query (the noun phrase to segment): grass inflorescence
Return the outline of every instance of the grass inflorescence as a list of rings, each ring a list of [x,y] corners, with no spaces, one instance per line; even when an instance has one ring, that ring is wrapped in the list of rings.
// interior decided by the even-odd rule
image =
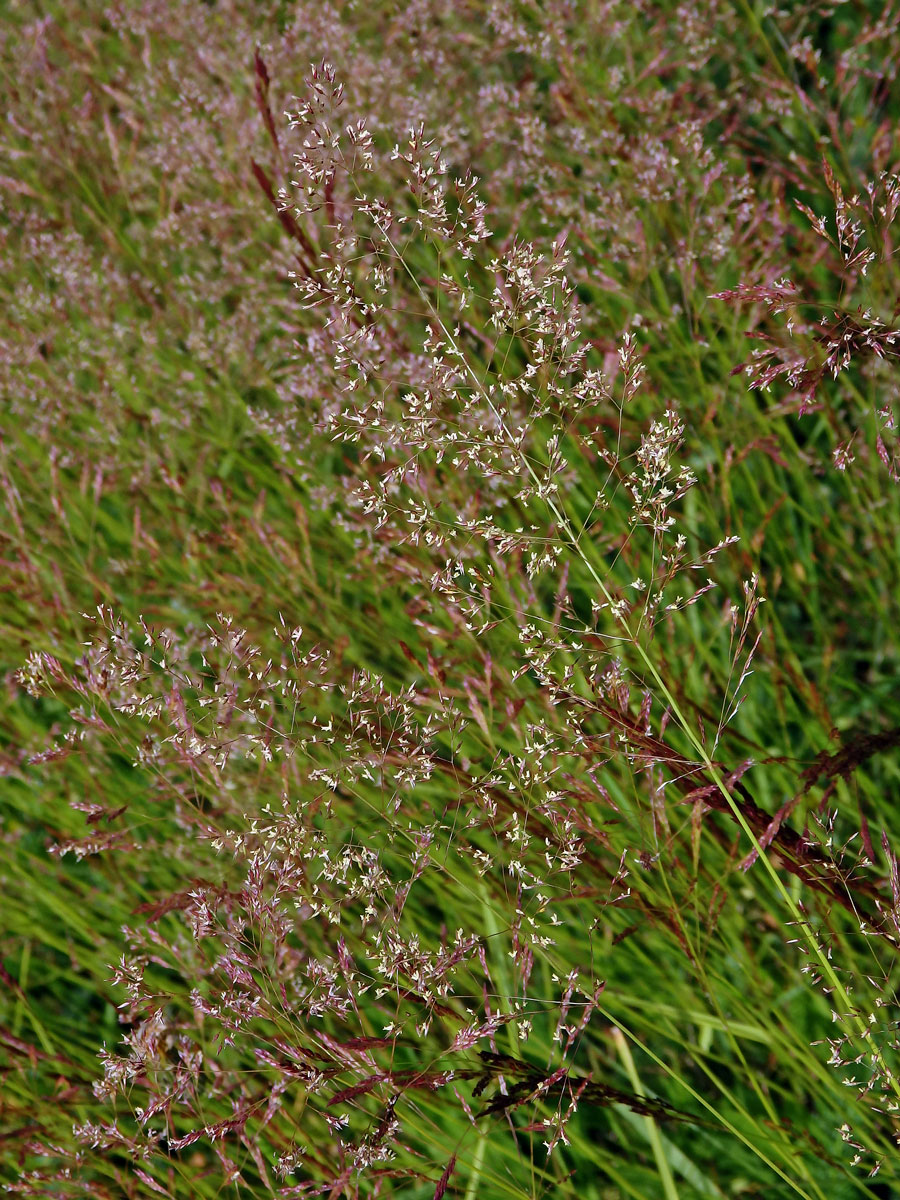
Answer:
[[[900,1189],[898,1007],[893,980],[900,933],[898,842],[900,456],[896,439],[898,98],[892,55],[900,14],[893,5],[458,4],[38,3],[11,3],[0,41],[8,122],[1,144],[3,340],[0,824],[0,1183],[18,1196],[643,1197],[885,1197]]]

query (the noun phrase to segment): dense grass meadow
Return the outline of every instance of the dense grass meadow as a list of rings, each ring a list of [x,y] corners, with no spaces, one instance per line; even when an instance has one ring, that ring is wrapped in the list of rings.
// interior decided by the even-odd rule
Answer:
[[[0,6],[0,398],[0,1186],[11,1196],[202,1200],[224,1197],[591,1200],[759,1197],[851,1200],[900,1196],[900,91],[900,2],[737,0],[333,0],[6,0]]]

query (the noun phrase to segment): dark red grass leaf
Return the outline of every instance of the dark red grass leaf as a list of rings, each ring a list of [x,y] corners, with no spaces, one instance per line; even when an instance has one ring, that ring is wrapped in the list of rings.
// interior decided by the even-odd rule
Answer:
[[[115,809],[106,809],[99,805],[87,815],[86,819],[87,825],[95,824],[103,820],[108,824],[127,811],[129,805],[125,804]]]
[[[343,1103],[360,1095],[368,1094],[380,1083],[388,1083],[399,1091],[411,1089],[435,1091],[446,1084],[452,1076],[452,1072],[424,1072],[413,1068],[400,1071],[387,1071],[374,1073],[333,1095],[327,1102],[328,1107]]]
[[[484,1064],[482,1077],[474,1092],[483,1091],[487,1083],[501,1074],[507,1079],[517,1079],[504,1094],[497,1094],[482,1111],[481,1116],[500,1113],[541,1098],[543,1094],[558,1083],[567,1086],[587,1103],[600,1107],[616,1104],[622,1105],[639,1114],[652,1117],[657,1120],[679,1121],[702,1125],[708,1124],[697,1116],[675,1109],[662,1100],[625,1091],[597,1082],[590,1076],[577,1078],[566,1068],[561,1068],[549,1075],[545,1070],[509,1056],[482,1051],[478,1054]]]
[[[429,1010],[439,1016],[454,1019],[460,1019],[460,1015],[452,1006],[436,1001],[430,997],[426,998],[411,989],[399,988],[396,994],[402,1000],[414,1001],[420,1003],[427,1003]]]
[[[255,99],[266,129],[274,148],[280,164],[282,163],[282,152],[274,119],[268,99],[270,79],[265,63],[257,46],[254,54],[255,86]]]
[[[350,1181],[352,1177],[352,1167],[348,1167],[338,1176],[334,1180],[329,1195],[329,1200],[339,1200],[339,1197],[343,1194],[345,1187]],[[355,1193],[358,1194],[358,1188]]]
[[[0,1133],[0,1145],[4,1142],[9,1142],[14,1139],[21,1140],[30,1137],[35,1134],[43,1132],[43,1126],[36,1123],[24,1126]]]
[[[277,217],[288,234],[303,249],[303,254],[297,253],[296,258],[304,273],[312,279],[314,272],[313,265],[317,258],[315,249],[293,214],[280,206],[272,184],[263,168],[252,158],[250,162],[252,172],[263,193],[275,209]]]
[[[356,1097],[370,1093],[378,1084],[388,1081],[389,1076],[379,1072],[368,1076],[357,1083],[341,1090],[333,1095],[327,1102],[328,1107],[340,1104]]]
[[[50,1057],[29,1043],[23,1041],[7,1029],[0,1027],[0,1045],[8,1050],[29,1058],[33,1066],[40,1060],[45,1060]],[[16,982],[10,978],[4,968],[3,972],[4,980],[21,995],[21,990]]]
[[[427,674],[426,669],[418,660],[408,645],[402,639],[398,639],[398,644],[405,658],[423,674]]]
[[[187,909],[193,902],[191,891],[201,890],[216,897],[220,901],[230,898],[237,900],[241,900],[241,893],[231,893],[227,887],[221,886],[217,887],[202,879],[193,879],[189,889],[174,894],[158,902],[149,902],[139,905],[132,911],[132,915],[146,915],[148,924],[152,924],[168,913]]]
[[[861,899],[865,897],[878,903],[881,898],[878,887],[865,879],[846,879],[819,850],[788,826],[781,825],[772,839],[772,845],[780,857],[782,866],[812,888],[834,899],[849,911],[875,925],[875,919],[863,910]],[[594,699],[592,708],[626,733],[632,745],[647,756],[679,772],[678,790],[695,800],[700,799],[714,810],[733,819],[734,815],[719,786],[712,784],[702,765],[686,758],[671,748],[662,740],[647,734],[632,716],[620,711],[604,701]],[[773,817],[758,805],[739,778],[748,764],[743,764],[734,775],[735,782],[727,787],[757,839],[764,835],[773,821]],[[900,729],[877,735],[867,735],[845,749],[866,757],[870,753],[900,743]],[[832,760],[821,754],[814,765],[813,780],[828,772],[829,763],[835,770],[843,752]],[[604,749],[601,744],[586,742],[588,754]],[[724,764],[715,763],[717,770],[727,778],[730,774]]]
[[[741,869],[746,872],[756,863],[760,850],[765,851],[777,836],[783,822],[790,816],[801,797],[798,795],[788,800],[779,809],[773,817],[767,828],[757,838],[758,849],[756,845],[740,865]]]
[[[365,1036],[357,1037],[345,1039],[339,1043],[344,1049],[351,1050],[364,1050],[372,1048],[383,1048],[394,1045],[394,1039],[385,1037]]]
[[[446,1193],[450,1177],[455,1169],[456,1159],[456,1154],[452,1155],[439,1180],[434,1195],[434,1200],[440,1200]]]
[[[328,1194],[330,1200],[353,1200],[360,1195],[358,1185],[353,1179],[354,1167],[348,1167],[339,1175],[322,1182],[312,1180],[279,1190],[278,1195],[284,1199]],[[367,1173],[367,1179],[376,1180],[376,1189],[382,1180],[399,1180],[420,1179],[418,1175],[408,1169],[380,1167],[370,1169]],[[371,1195],[381,1195],[377,1190]],[[348,1184],[353,1190],[349,1191]]]
[[[822,751],[801,775],[803,786],[801,794],[806,794],[819,778],[833,779],[839,777],[846,781],[856,768],[875,755],[900,745],[900,727],[875,734],[865,733],[850,737],[835,754],[829,755],[827,751]]]

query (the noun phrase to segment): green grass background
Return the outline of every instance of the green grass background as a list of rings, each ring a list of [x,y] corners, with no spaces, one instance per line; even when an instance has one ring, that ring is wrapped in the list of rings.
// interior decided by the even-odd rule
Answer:
[[[99,1047],[117,1042],[119,992],[108,982],[136,908],[179,890],[192,871],[229,871],[201,846],[185,846],[182,858],[55,857],[48,846],[87,831],[73,799],[129,808],[130,827],[171,838],[170,815],[148,800],[149,781],[123,749],[35,765],[28,759],[67,725],[68,704],[28,696],[13,676],[30,652],[43,649],[72,664],[90,630],[82,614],[107,604],[124,617],[183,632],[229,612],[262,645],[279,616],[399,688],[417,677],[399,642],[417,645],[407,599],[360,561],[352,536],[317,506],[317,483],[341,469],[340,454],[293,469],[248,417],[248,407],[277,407],[304,320],[289,285],[280,227],[248,168],[268,147],[253,100],[252,40],[275,44],[273,78],[285,94],[301,86],[285,6],[245,5],[181,15],[167,41],[162,19],[115,30],[97,7],[7,4],[0,63],[6,108],[17,117],[4,134],[1,293],[6,312],[0,450],[0,675],[0,887],[0,1071],[0,1179],[27,1194],[29,1171],[55,1173],[54,1159],[28,1150],[36,1140],[72,1154],[72,1125],[102,1118],[106,1106],[91,1094]],[[613,261],[599,244],[603,283],[580,258],[579,294],[594,330],[612,338],[638,312],[647,336],[647,416],[674,402],[688,424],[687,458],[700,480],[684,506],[684,527],[700,547],[733,534],[741,539],[716,568],[721,595],[688,610],[652,648],[661,673],[706,719],[705,698],[720,696],[729,668],[723,596],[739,595],[740,580],[759,572],[764,636],[744,703],[719,751],[724,761],[773,759],[747,776],[757,802],[772,813],[797,790],[800,771],[836,740],[900,726],[898,671],[900,493],[871,452],[842,475],[830,467],[831,450],[846,427],[872,445],[871,407],[891,378],[852,371],[822,409],[799,417],[729,374],[747,354],[746,332],[758,315],[708,298],[758,267],[766,249],[742,244],[718,265],[716,280],[685,278],[664,250],[683,231],[677,203],[643,204],[644,261]],[[892,1116],[875,1114],[827,1063],[830,1005],[802,974],[779,897],[759,866],[741,875],[729,835],[702,840],[700,860],[665,855],[645,880],[644,903],[679,915],[679,938],[665,922],[606,922],[592,947],[607,982],[600,1030],[579,1047],[578,1065],[622,1088],[647,1089],[695,1113],[702,1095],[728,1125],[660,1126],[621,1107],[583,1108],[551,1164],[499,1120],[472,1129],[462,1112],[425,1097],[408,1115],[410,1137],[434,1162],[432,1183],[403,1184],[402,1195],[428,1197],[451,1154],[459,1155],[451,1193],[462,1196],[888,1196],[900,1185]],[[817,166],[824,147],[850,189],[871,168],[876,124],[900,115],[895,91],[875,103],[863,88],[772,120],[747,108],[744,152],[795,165],[794,191],[822,212],[829,200]],[[761,4],[738,6],[739,43],[705,63],[696,86],[738,93],[744,81],[792,69]],[[834,795],[836,846],[867,821],[874,840],[897,837],[897,757],[870,759]],[[858,995],[879,994],[889,1040],[895,1015],[892,960],[832,913],[838,967]],[[32,1181],[36,1194],[152,1195],[128,1161],[83,1149],[68,1183]],[[167,1195],[213,1197],[227,1191],[205,1151],[143,1166]],[[402,20],[391,8],[365,19],[349,4],[338,15],[348,51],[403,57]],[[489,49],[474,6],[447,10],[440,37],[465,46],[461,92],[475,88]],[[495,191],[496,223],[549,242],[556,233],[533,197]],[[464,887],[453,898],[462,919],[495,934],[503,897],[486,890],[477,906]],[[885,1158],[875,1180],[853,1167],[836,1129],[845,1121]],[[830,62],[866,16],[862,7],[815,27]],[[522,54],[484,68],[512,81],[543,70],[545,93],[562,69]],[[611,783],[630,830],[647,830],[644,801],[624,776]],[[579,925],[561,932],[554,961],[567,969],[585,954]],[[797,261],[827,296],[828,273],[809,253],[797,218]],[[601,44],[576,73],[586,93],[611,65]],[[873,285],[869,302],[890,314],[897,274],[887,268]],[[272,1195],[240,1147],[244,1195]],[[731,870],[717,921],[708,920],[716,878]],[[772,203],[773,173],[759,169],[756,205]],[[628,48],[639,65],[651,58],[635,21]],[[503,148],[472,151],[487,180]],[[285,1121],[303,1130],[303,1099],[287,1104]],[[425,932],[437,926],[426,904],[410,915]],[[578,187],[577,150],[557,148]],[[514,637],[499,631],[492,652],[514,654]],[[269,1165],[283,1132],[260,1141]],[[679,74],[660,71],[658,86],[677,91]],[[536,1022],[536,1049],[549,1048],[549,1029]],[[205,56],[184,38],[195,19]],[[367,815],[350,814],[347,825],[363,837]],[[635,1036],[632,1044],[611,1036],[614,1023]],[[542,964],[534,988],[553,991]],[[822,114],[839,112],[839,140]],[[522,21],[540,22],[538,7],[523,9]],[[884,860],[869,873],[883,887]]]

